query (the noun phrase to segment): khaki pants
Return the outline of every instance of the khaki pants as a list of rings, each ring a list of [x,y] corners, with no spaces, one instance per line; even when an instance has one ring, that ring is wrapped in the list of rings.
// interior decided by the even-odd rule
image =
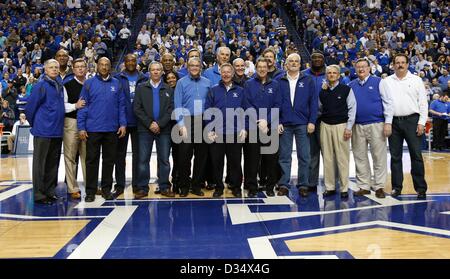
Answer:
[[[8,136],[7,140],[8,150],[11,151],[12,151],[14,145],[15,137],[16,139],[15,135],[12,135],[12,134]]]
[[[352,140],[352,149],[355,161],[357,186],[362,189],[370,190],[371,186],[376,190],[384,188],[387,177],[387,154],[386,139],[383,132],[384,126],[384,122],[376,123],[364,125],[357,124],[353,127]],[[370,145],[370,150],[373,160],[373,169],[374,179],[372,184],[371,182],[371,171],[368,154],[368,145]]]
[[[69,193],[74,193],[80,191],[76,178],[76,170],[77,165],[76,158],[78,152],[80,156],[83,176],[85,183],[86,175],[86,167],[85,163],[86,155],[86,145],[84,141],[79,140],[77,125],[77,120],[72,118],[66,117],[64,123],[64,133],[63,138],[64,156],[66,179]]]
[[[322,122],[320,129],[320,139],[323,158],[324,166],[324,182],[327,191],[335,190],[335,162],[336,160],[338,169],[341,188],[341,192],[347,192],[349,184],[349,167],[350,145],[350,140],[344,141],[344,131],[346,127],[346,123],[331,125]]]

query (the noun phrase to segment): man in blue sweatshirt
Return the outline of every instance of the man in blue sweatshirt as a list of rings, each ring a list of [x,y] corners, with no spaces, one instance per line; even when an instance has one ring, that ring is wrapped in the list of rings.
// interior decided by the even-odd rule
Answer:
[[[100,152],[102,148],[102,177],[101,181],[102,195],[106,200],[112,200],[114,197],[111,192],[112,184],[113,180],[112,175],[114,164],[116,160],[118,138],[124,137],[126,133],[126,104],[124,91],[119,80],[111,76],[111,61],[106,57],[101,57],[98,62],[98,74],[85,82],[82,89],[80,98],[86,101],[85,107],[78,111],[77,120],[79,135],[81,140],[87,140],[86,146],[87,150],[86,165],[86,193],[85,202],[94,202],[97,189]]]
[[[265,187],[267,196],[274,196],[274,187],[277,182],[277,155],[278,145],[275,150],[268,150],[264,153],[262,147],[273,146],[272,140],[276,137],[278,141],[278,122],[271,118],[272,109],[279,109],[280,103],[280,95],[278,82],[268,77],[268,63],[265,58],[261,57],[256,60],[256,77],[247,81],[244,86],[244,108],[247,110],[245,114],[249,114],[249,109],[255,109],[256,115],[250,115],[248,124],[249,136],[246,141],[247,155],[244,159],[244,182],[245,186],[249,191],[247,196],[253,198],[257,196],[257,174],[259,162],[261,157],[265,156],[267,175],[267,181]],[[263,143],[262,139],[270,136],[269,141]]]
[[[31,132],[34,137],[33,166],[32,177],[34,201],[37,203],[50,204],[58,199],[55,194],[55,190],[57,183],[57,175],[63,134],[65,110],[64,107],[64,96],[63,85],[56,80],[59,74],[59,63],[53,59],[45,61],[45,77],[34,85],[26,107],[26,114],[31,126]]]
[[[298,177],[297,187],[301,196],[304,197],[308,196],[309,179],[310,147],[308,135],[314,132],[318,108],[318,96],[313,79],[309,76],[300,73],[300,65],[301,57],[296,53],[292,53],[286,58],[287,72],[285,77],[281,78],[280,83],[281,104],[280,109],[280,123],[279,132],[281,133],[280,146],[280,155],[279,162],[282,172],[282,176],[278,183],[279,187],[278,196],[288,195],[290,186],[293,139],[295,135],[298,164],[297,178]]]
[[[352,135],[352,149],[354,157],[356,169],[356,183],[360,191],[353,193],[358,196],[370,194],[371,187],[375,190],[375,196],[378,198],[385,198],[384,189],[387,177],[387,156],[386,139],[390,134],[391,129],[389,124],[385,123],[385,119],[393,116],[393,106],[392,101],[389,95],[380,92],[379,88],[380,78],[370,75],[370,65],[368,60],[362,58],[357,60],[356,67],[358,78],[349,83],[354,93],[357,105],[356,117]],[[369,145],[373,161],[373,167],[374,179],[372,183],[371,179],[371,173],[369,159],[367,155]]]
[[[205,116],[214,111],[209,109],[219,109],[222,116],[221,122],[208,133],[208,137],[212,142],[210,145],[210,153],[214,182],[216,185],[213,197],[219,197],[223,195],[224,189],[223,177],[224,163],[224,156],[226,155],[228,164],[227,171],[228,183],[234,196],[241,197],[242,171],[241,166],[242,144],[246,136],[243,113],[243,100],[244,96],[243,89],[233,82],[234,70],[233,66],[229,63],[225,63],[220,66],[221,80],[218,85],[212,87],[211,91],[208,95],[205,107],[206,111]],[[239,117],[235,121],[235,115],[242,115]],[[212,115],[211,121],[215,120],[215,116]]]

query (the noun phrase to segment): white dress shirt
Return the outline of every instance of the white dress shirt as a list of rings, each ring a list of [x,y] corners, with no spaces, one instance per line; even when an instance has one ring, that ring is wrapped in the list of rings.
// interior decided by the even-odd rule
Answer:
[[[299,78],[299,73],[296,73],[298,74],[294,77],[292,77],[288,74],[287,73],[287,78],[289,82],[290,90],[291,105],[293,106],[294,104],[295,93],[296,87],[297,82]]]
[[[420,114],[418,124],[425,125],[427,120],[428,110],[427,93],[423,82],[421,78],[412,74],[408,71],[407,75],[402,79],[400,79],[394,74],[384,79],[380,83],[380,92],[386,94],[390,95],[391,99],[392,99],[394,111],[393,116],[407,116],[416,113]],[[392,118],[386,118],[386,123],[392,123]]]

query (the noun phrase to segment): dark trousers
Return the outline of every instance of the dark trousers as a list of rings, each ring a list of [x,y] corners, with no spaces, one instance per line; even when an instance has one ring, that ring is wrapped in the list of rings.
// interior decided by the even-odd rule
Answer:
[[[227,162],[227,166],[229,166],[227,175],[231,189],[240,189],[242,182],[241,177],[242,169],[241,165],[242,149],[242,143],[211,143],[210,146],[210,155],[212,164],[213,176],[213,181],[216,185],[216,189],[223,190],[224,188],[223,178],[224,166],[224,156],[226,156]]]
[[[197,143],[194,142],[194,125],[187,124],[188,134],[189,132],[191,136],[189,142],[181,142],[178,147],[179,182],[178,180],[180,190],[181,189],[189,189],[189,186],[191,186],[192,190],[197,191],[201,189],[201,183],[203,183],[205,179],[205,171],[207,162],[208,150],[208,146],[204,141],[202,136],[201,142]],[[194,165],[193,170],[192,183],[189,183],[190,179],[191,159],[194,154]],[[197,122],[198,123],[202,123],[202,117],[191,117],[191,123]]]
[[[127,127],[127,132],[124,138],[118,138],[117,149],[117,158],[115,164],[115,175],[116,183],[115,190],[124,190],[126,183],[126,156],[127,154],[128,140],[131,135],[132,155],[132,186],[135,191],[137,184],[137,179],[139,156],[138,132],[136,127]]]
[[[310,149],[310,153],[309,176],[309,186],[312,187],[317,187],[319,180],[320,157],[321,148],[320,143],[320,120],[316,121],[315,130],[309,137]]]
[[[411,172],[414,188],[418,192],[426,192],[427,188],[427,184],[424,177],[424,165],[421,150],[421,137],[416,134],[417,125],[419,118],[419,114],[413,114],[413,115],[402,117],[394,117],[392,125],[392,134],[389,138],[389,145],[391,157],[391,177],[392,189],[402,190],[403,186],[403,167],[402,163],[403,147],[403,142],[405,139],[409,150],[411,164]]]
[[[278,169],[279,167],[277,157],[277,153],[271,154],[261,154],[261,148],[263,145],[259,141],[256,143],[250,143],[248,137],[245,144],[244,144],[246,151],[244,154],[244,187],[249,190],[254,191],[258,189],[257,177],[258,167],[260,161],[263,157],[265,161],[266,179],[266,189],[273,189],[278,180]],[[264,146],[269,145],[270,143],[264,144]]]
[[[102,152],[102,169],[101,186],[103,193],[107,193],[111,191],[113,180],[112,173],[116,159],[118,135],[114,132],[102,132],[98,133],[94,132],[89,132],[86,147],[87,151],[86,160],[86,195],[95,195],[97,190],[100,154],[100,149]]]
[[[34,137],[33,142],[34,149],[33,154],[32,179],[34,196],[34,200],[41,200],[47,197],[51,197],[55,195],[55,190],[57,183],[58,169],[60,158],[62,142],[62,138],[54,138]]]
[[[448,121],[445,119],[433,118],[433,147],[436,148],[446,148],[445,139],[445,138],[448,133]]]

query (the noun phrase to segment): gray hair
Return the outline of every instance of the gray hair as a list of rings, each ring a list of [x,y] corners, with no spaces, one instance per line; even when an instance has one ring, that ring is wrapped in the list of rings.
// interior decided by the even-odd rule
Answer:
[[[152,65],[159,65],[160,69],[163,70],[163,66],[161,62],[157,61],[153,61],[149,64],[148,69],[149,70],[150,70]]]
[[[216,55],[220,55],[219,54],[222,50],[226,50],[231,56],[231,52],[230,48],[229,48],[225,46],[220,46],[222,47],[218,47],[216,51]]]
[[[326,67],[326,72],[327,74],[330,70],[334,69],[337,70],[337,71],[339,74],[341,69],[339,65],[333,64],[334,65],[330,65]]]
[[[55,59],[49,59],[45,61],[44,64],[44,68],[45,68],[50,64],[55,63],[59,66],[58,67],[60,66],[58,61]]]
[[[237,57],[239,58],[235,58],[232,63],[233,65],[234,66],[235,66],[237,62],[244,62],[245,64],[245,61],[241,58]]]
[[[197,57],[193,57],[189,59],[187,65],[189,66],[191,63],[192,62],[196,61],[199,62],[201,68],[203,67],[201,59]]]
[[[301,58],[299,54],[294,52],[294,53],[289,54],[286,59],[286,61],[289,61],[291,57],[295,57],[293,56],[297,57],[301,62]]]

